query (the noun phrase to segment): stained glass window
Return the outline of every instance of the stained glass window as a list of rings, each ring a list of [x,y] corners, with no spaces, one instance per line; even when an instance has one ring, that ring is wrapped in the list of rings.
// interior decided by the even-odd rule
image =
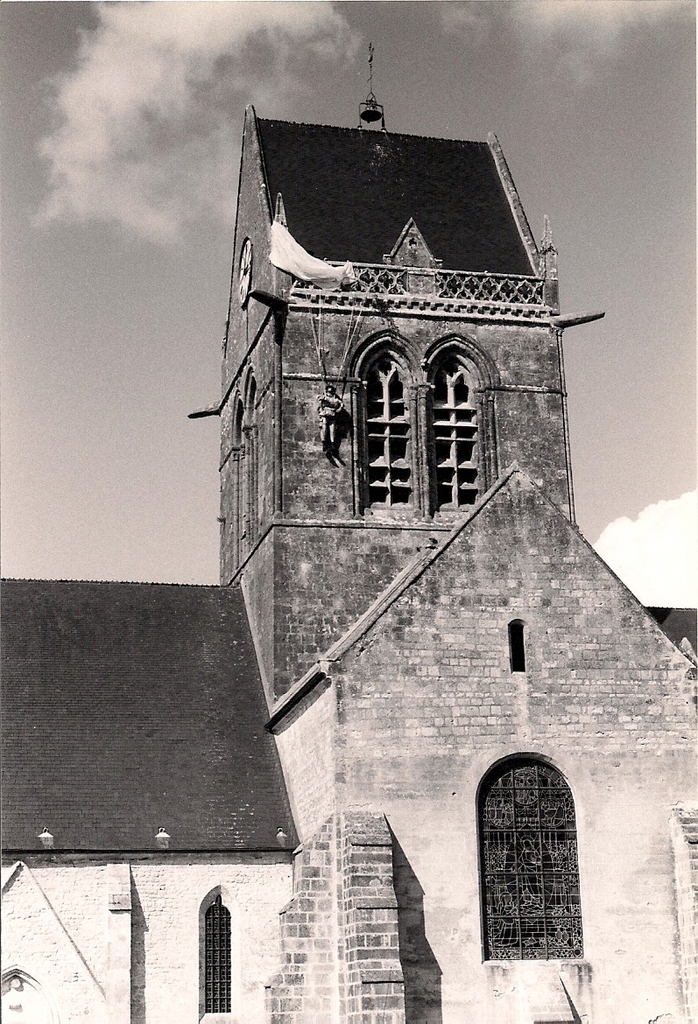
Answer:
[[[485,959],[540,959],[577,958],[583,955],[576,830],[573,797],[562,775],[549,765],[530,759],[517,759],[493,770],[483,781],[479,802],[479,821],[481,852],[481,877]]]
[[[231,1013],[231,918],[229,910],[223,905],[219,894],[205,913],[205,1013]]]

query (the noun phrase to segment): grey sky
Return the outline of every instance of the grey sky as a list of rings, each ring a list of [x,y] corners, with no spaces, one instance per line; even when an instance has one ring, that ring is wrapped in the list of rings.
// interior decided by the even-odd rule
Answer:
[[[609,521],[693,489],[695,461],[694,5],[690,2],[559,0],[499,3],[118,4],[12,3],[1,5],[5,120],[2,128],[3,428],[3,575],[215,583],[217,576],[217,420],[187,421],[186,414],[218,397],[220,344],[226,308],[242,114],[250,101],[262,116],[353,126],[366,91],[367,41],[375,43],[375,93],[385,106],[388,130],[473,140],[497,132],[537,239],[548,212],[559,252],[563,312],[606,309],[606,320],[569,331],[564,337],[579,525],[592,542]]]

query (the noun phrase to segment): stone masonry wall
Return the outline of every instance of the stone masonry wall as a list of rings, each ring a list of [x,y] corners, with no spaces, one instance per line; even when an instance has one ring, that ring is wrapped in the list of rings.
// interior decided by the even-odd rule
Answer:
[[[291,894],[290,853],[231,855],[137,855],[119,862],[119,868],[131,871],[131,955],[130,1006],[124,1007],[132,1024],[196,1024],[203,1014],[200,962],[202,951],[202,904],[213,891],[219,892],[232,917],[233,973],[233,1013],[225,1018],[232,1024],[267,1024],[264,1006],[264,985],[279,962],[278,913]],[[108,881],[110,862],[100,856],[62,854],[53,856],[35,854],[25,856],[33,881],[10,883],[3,905],[3,967],[16,964],[47,984],[55,999],[62,1024],[75,1022],[129,1020],[127,1016],[114,1017],[114,1007],[109,1005],[109,920]]]
[[[400,960],[397,900],[394,887],[392,838],[383,815],[350,810],[342,815],[339,851],[341,892],[340,909],[341,932],[340,945],[343,954],[345,985],[340,1001],[341,1019],[350,1024],[405,1024],[404,978]]]
[[[421,962],[435,961],[440,971],[442,1024],[509,1024],[522,986],[546,987],[556,962],[541,962],[497,991],[490,966],[483,964],[478,884],[477,788],[486,770],[499,759],[516,754],[537,754],[552,761],[569,781],[576,803],[585,959],[566,989],[592,1024],[641,1024],[665,1012],[681,1019],[682,1005],[676,935],[673,865],[668,825],[669,807],[694,793],[696,768],[691,666],[573,529],[522,475],[515,474],[331,671],[338,709],[337,796],[339,809],[358,804],[384,811],[411,871],[422,890],[425,930]],[[510,671],[507,625],[514,617],[525,622],[526,672]]]
[[[107,993],[108,940],[107,933],[107,865],[86,865],[82,873],[68,866],[37,864],[27,859],[32,867],[20,863],[3,889],[2,910],[2,973],[13,967],[20,969],[36,980],[44,997],[57,1008],[62,1024],[82,1024],[87,1020],[105,1024],[110,1020]]]
[[[284,514],[297,519],[344,519],[356,514],[359,504],[357,463],[359,422],[351,423],[351,434],[340,447],[341,463],[335,466],[325,458],[320,444],[317,399],[323,388],[322,371],[337,384],[347,410],[355,419],[357,410],[352,408],[352,382],[362,350],[382,339],[386,344],[392,337],[410,366],[413,385],[427,384],[428,374],[424,361],[437,341],[462,338],[480,363],[480,388],[490,388],[495,402],[495,432],[500,472],[515,459],[565,512],[567,508],[567,475],[560,374],[556,336],[549,328],[470,323],[458,319],[406,316],[382,317],[367,314],[356,329],[354,313],[323,312],[321,325],[317,313],[291,309],[283,338],[283,410],[282,414]],[[319,364],[316,345],[322,346],[324,367]],[[351,331],[354,338],[347,352],[347,335]],[[484,440],[481,423],[480,444]]]
[[[671,833],[673,843],[681,966],[681,975],[687,1016],[690,1024],[698,1022],[698,806],[684,805],[673,808],[671,820]]]
[[[324,313],[321,327],[315,314],[292,309],[287,320],[281,351],[283,379],[281,409],[276,411],[274,392],[280,385],[274,363],[277,342],[271,320],[258,319],[252,299],[244,316],[239,310],[231,321],[231,330],[244,330],[251,345],[250,324],[263,333],[248,358],[239,345],[226,358],[227,380],[236,373],[235,358],[244,358],[254,369],[260,395],[257,450],[260,532],[274,519],[273,596],[269,604],[269,551],[254,550],[243,570],[250,589],[265,596],[256,619],[257,635],[273,635],[273,666],[264,664],[276,698],[285,692],[325,648],[341,635],[425,542],[424,531],[438,533],[451,525],[440,512],[433,520],[412,509],[361,512],[361,474],[358,464],[360,422],[353,422],[336,461],[327,459],[320,444],[317,400],[323,385],[312,323],[324,353],[324,369],[334,380],[354,371],[353,364],[361,349],[375,338],[395,336],[410,360],[415,383],[427,386],[423,358],[439,339],[460,337],[480,353],[483,381],[490,389],[487,402],[494,410],[494,427],[481,431],[492,476],[516,458],[565,511],[567,507],[567,471],[556,339],[547,328],[466,323],[446,318],[366,316],[347,352],[348,313]],[[224,461],[222,472],[222,583],[230,583],[238,563],[234,551],[234,463]],[[255,195],[243,201],[252,205],[247,215],[262,237],[267,229]],[[223,459],[230,444],[231,418],[226,406],[223,411]],[[351,383],[344,394],[347,410],[357,419]],[[274,509],[271,497],[281,478],[281,507]]]
[[[325,1024],[338,1018],[339,1005],[336,892],[335,818],[330,818],[296,855],[294,865],[294,892],[291,900],[280,912],[281,948],[281,967],[268,983],[266,1004],[271,1024]]]
[[[431,531],[384,527],[373,528],[358,523],[354,526],[326,528],[319,525],[315,528],[280,526],[274,529],[275,558],[274,605],[275,629],[275,690],[277,696],[285,692],[366,609],[382,590],[410,560],[418,549],[428,544]]]
[[[350,1024],[405,1024],[403,978],[400,965],[397,908],[392,871],[392,840],[383,816],[360,811],[332,817],[297,852],[294,868],[294,897],[281,913],[282,966],[268,986],[267,1003],[271,1024],[328,1024],[333,1020]]]
[[[335,776],[336,704],[333,692],[318,686],[289,713],[275,731],[277,746],[296,828],[301,842],[309,840],[335,811]]]

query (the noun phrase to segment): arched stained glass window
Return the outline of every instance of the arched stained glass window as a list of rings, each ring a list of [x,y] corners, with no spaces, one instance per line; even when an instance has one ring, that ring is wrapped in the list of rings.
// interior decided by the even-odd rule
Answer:
[[[433,434],[435,461],[436,509],[451,509],[474,504],[478,495],[477,426],[477,412],[473,397],[472,382],[467,370],[459,358],[453,354],[439,363],[433,377]]]
[[[498,766],[486,776],[481,787],[478,808],[481,860],[481,887],[485,959],[548,959],[581,957],[583,953],[575,815],[572,793],[562,775],[550,765],[528,758],[519,758]]]
[[[229,910],[224,906],[220,894],[205,912],[205,1013],[231,1013],[231,916]]]
[[[406,400],[404,384],[398,364],[391,356],[387,355],[377,361],[371,368],[368,374],[366,384],[367,418],[367,480],[369,505],[397,506],[410,504],[412,495],[411,436],[411,427]]]

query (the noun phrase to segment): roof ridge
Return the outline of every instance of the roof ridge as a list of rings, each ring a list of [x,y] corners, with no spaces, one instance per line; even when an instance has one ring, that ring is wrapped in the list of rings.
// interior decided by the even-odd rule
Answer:
[[[304,122],[275,118],[265,118],[257,115],[258,123],[280,124],[291,125],[300,127],[319,128],[329,129],[334,131],[356,133],[362,133],[363,135],[374,134],[381,137],[396,137],[422,139],[430,141],[449,142],[460,144],[476,145],[489,148],[488,142],[474,139],[467,139],[425,135],[413,133],[388,131],[380,132],[340,125],[333,125],[322,123]]]

